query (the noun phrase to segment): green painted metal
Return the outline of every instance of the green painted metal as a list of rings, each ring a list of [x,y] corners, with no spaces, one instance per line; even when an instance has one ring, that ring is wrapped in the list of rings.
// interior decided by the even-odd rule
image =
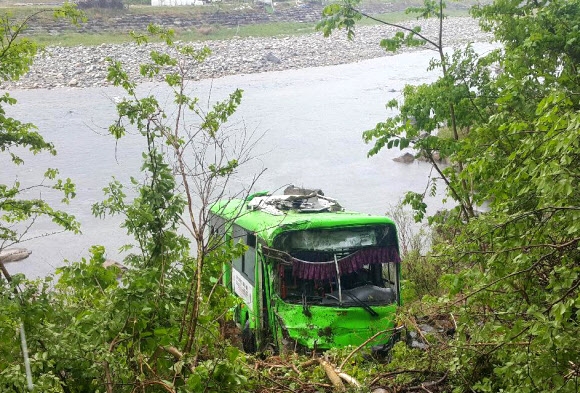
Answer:
[[[280,233],[289,231],[328,228],[332,228],[386,224],[394,225],[394,221],[385,216],[372,216],[361,213],[344,211],[344,212],[305,213],[290,210],[283,215],[277,216],[259,210],[251,211],[247,209],[247,200],[233,199],[226,201],[221,201],[212,206],[211,211],[227,220],[235,220],[234,223],[248,230],[255,232],[258,237],[266,241],[268,246],[272,246],[274,240]]]
[[[275,311],[281,320],[281,326],[291,340],[306,348],[314,348],[327,349],[335,347],[358,346],[377,333],[393,328],[397,306],[393,304],[381,306],[372,306],[373,310],[377,312],[378,316],[372,316],[361,307],[335,307],[312,305],[305,310],[303,305],[289,304],[277,299],[275,303]],[[373,345],[385,344],[389,335],[377,337],[375,341],[368,344]]]
[[[379,316],[373,316],[360,306],[305,305],[286,302],[279,297],[272,285],[274,275],[273,262],[269,262],[261,253],[261,245],[273,247],[277,237],[282,233],[314,229],[330,229],[384,225],[395,226],[392,220],[384,216],[372,216],[355,212],[329,212],[305,213],[293,210],[285,211],[283,215],[275,215],[259,210],[251,210],[247,208],[248,202],[256,196],[264,196],[266,193],[259,193],[245,200],[235,199],[216,203],[211,209],[212,213],[228,222],[235,224],[256,235],[259,243],[257,248],[256,269],[262,269],[263,275],[256,270],[252,310],[243,305],[243,312],[248,313],[250,327],[256,331],[258,340],[264,342],[272,339],[280,345],[283,341],[281,336],[304,347],[326,349],[335,347],[356,346],[361,344],[378,332],[394,328],[395,316],[398,304],[374,305],[371,307]],[[386,344],[388,337],[380,336],[368,345]],[[246,317],[237,322],[246,322]],[[260,298],[265,300],[260,305]],[[227,232],[231,233],[231,226]],[[230,273],[226,271],[228,278]],[[398,299],[400,305],[400,293]]]

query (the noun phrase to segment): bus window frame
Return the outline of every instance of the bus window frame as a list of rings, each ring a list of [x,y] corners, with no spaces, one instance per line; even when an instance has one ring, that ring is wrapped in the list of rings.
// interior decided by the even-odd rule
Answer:
[[[256,247],[257,243],[255,234],[236,224],[233,224],[231,234],[233,242],[236,243],[240,242],[246,246],[247,250],[239,257],[232,260],[232,269],[234,269],[250,282],[254,287],[256,284],[256,274],[257,256],[258,252]],[[253,246],[249,240],[253,238]]]

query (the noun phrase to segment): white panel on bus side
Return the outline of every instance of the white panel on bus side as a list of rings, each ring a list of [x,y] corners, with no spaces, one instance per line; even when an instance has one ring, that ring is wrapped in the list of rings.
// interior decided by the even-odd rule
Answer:
[[[235,269],[232,269],[232,286],[235,293],[243,299],[249,309],[252,310],[253,308],[253,294],[254,288],[247,279],[242,276],[242,274]]]

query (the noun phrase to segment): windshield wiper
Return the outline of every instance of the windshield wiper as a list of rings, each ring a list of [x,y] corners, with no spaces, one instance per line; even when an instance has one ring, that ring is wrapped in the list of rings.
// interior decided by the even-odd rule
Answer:
[[[361,300],[357,297],[348,291],[343,292],[343,293],[352,299],[357,303],[366,311],[372,316],[376,317],[380,315],[369,305],[365,302]]]
[[[307,301],[307,297],[305,291],[303,291],[302,296],[302,301],[303,313],[306,317],[311,318],[312,316],[312,314],[310,310],[310,307]]]

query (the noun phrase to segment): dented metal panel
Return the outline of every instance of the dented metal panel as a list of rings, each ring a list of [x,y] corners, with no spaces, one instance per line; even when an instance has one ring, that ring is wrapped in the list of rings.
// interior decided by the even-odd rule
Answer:
[[[275,303],[276,314],[283,320],[284,330],[288,338],[304,347],[326,349],[334,347],[358,346],[377,333],[394,327],[397,304],[372,307],[379,316],[373,316],[361,307],[345,307],[307,306],[307,312],[303,305],[288,304],[279,299]],[[388,335],[379,337],[370,345],[378,345],[385,344],[389,339]]]

